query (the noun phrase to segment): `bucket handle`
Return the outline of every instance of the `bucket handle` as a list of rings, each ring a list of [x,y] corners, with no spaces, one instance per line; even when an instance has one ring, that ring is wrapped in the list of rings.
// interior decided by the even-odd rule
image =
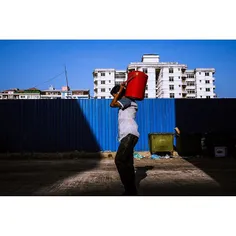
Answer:
[[[136,77],[134,76],[130,77],[128,80],[127,79],[124,83],[126,87],[128,83],[129,82],[134,78]]]

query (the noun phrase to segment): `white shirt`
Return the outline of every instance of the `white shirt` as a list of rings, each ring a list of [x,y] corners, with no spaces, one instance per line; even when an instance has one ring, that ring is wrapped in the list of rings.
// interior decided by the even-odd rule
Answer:
[[[132,134],[138,137],[139,137],[138,126],[135,120],[136,116],[136,113],[138,109],[137,103],[126,97],[125,97],[117,101],[121,104],[122,108],[119,109],[118,116],[118,140],[120,141],[126,136],[129,134]]]

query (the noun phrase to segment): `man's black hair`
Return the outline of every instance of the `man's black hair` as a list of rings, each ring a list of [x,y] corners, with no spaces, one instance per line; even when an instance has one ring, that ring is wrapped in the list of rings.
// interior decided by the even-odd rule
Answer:
[[[110,92],[111,96],[113,94],[117,94],[119,92],[120,86],[121,85],[115,85]],[[124,96],[125,94],[125,90],[124,88],[121,94],[121,96]]]

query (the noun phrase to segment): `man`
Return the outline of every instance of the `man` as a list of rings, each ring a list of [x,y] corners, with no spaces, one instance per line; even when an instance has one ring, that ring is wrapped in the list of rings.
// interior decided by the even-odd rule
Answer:
[[[137,191],[135,181],[135,174],[133,156],[134,148],[138,140],[139,136],[138,127],[135,118],[138,107],[135,101],[125,96],[125,85],[124,83],[120,85],[116,85],[110,92],[113,97],[114,97],[110,105],[111,108],[117,107],[119,108],[118,117],[118,128],[119,140],[120,144],[117,151],[115,159],[115,163],[120,176],[121,182],[123,183],[125,191],[122,195],[128,196],[132,196],[137,195]]]

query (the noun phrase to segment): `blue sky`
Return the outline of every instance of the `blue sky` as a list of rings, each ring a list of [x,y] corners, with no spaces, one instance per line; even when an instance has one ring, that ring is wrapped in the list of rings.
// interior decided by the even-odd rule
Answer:
[[[216,92],[219,97],[236,97],[236,40],[0,40],[0,90],[11,88],[18,88],[25,89],[38,85],[38,89],[47,89],[51,84],[58,88],[66,84],[64,74],[57,77],[52,81],[46,82],[64,71],[64,66],[66,64],[69,82],[69,86],[73,89],[90,89],[93,95],[93,80],[92,73],[95,68],[106,68],[125,69],[130,62],[136,62],[141,61],[142,54],[149,53],[159,54],[162,62],[172,61],[187,64],[189,69],[193,69],[197,67],[213,67],[217,70],[215,74],[216,80]]]

